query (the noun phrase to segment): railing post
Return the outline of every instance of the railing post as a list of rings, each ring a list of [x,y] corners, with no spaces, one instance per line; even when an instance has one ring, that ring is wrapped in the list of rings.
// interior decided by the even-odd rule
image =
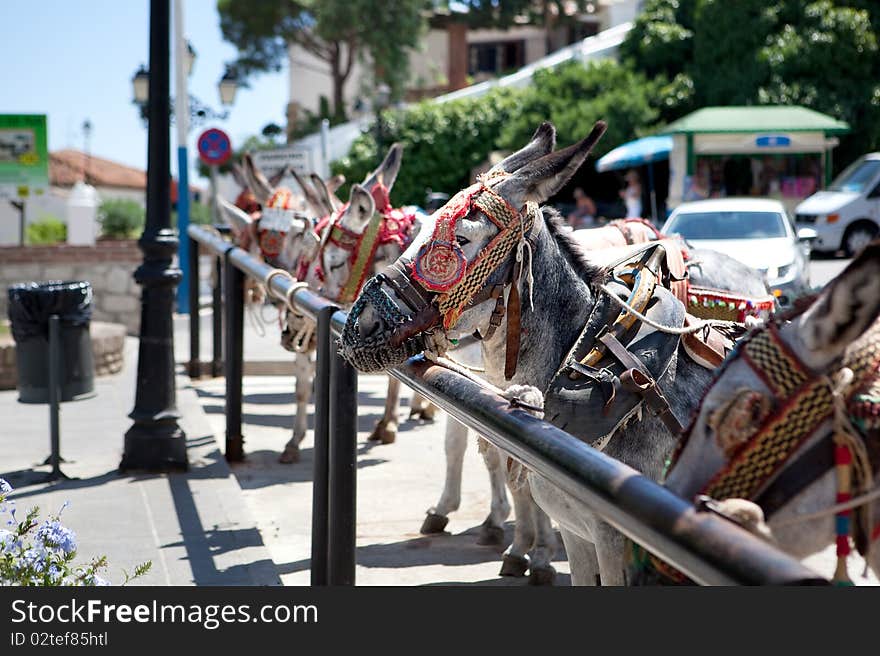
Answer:
[[[199,275],[199,242],[188,236],[189,246],[189,265],[188,288],[190,343],[190,359],[188,365],[188,373],[191,378],[201,378],[202,370],[200,359],[200,328],[199,295],[200,280]]]
[[[232,264],[229,259],[230,250],[226,252],[224,285],[226,293],[225,383],[226,389],[226,432],[225,455],[228,462],[239,462],[244,460],[242,428],[242,392],[243,358],[244,302],[244,290],[245,274]]]
[[[333,585],[355,585],[356,501],[357,411],[357,372],[334,352],[331,365],[329,433],[331,437],[329,452],[329,534],[328,557],[328,584]]]
[[[225,283],[224,278],[223,260],[219,256],[214,258],[214,284],[212,292],[212,351],[211,374],[213,378],[221,375],[223,370],[223,288]]]
[[[317,341],[316,368],[314,387],[315,409],[313,491],[312,511],[311,586],[324,586],[328,585],[329,507],[329,455],[330,433],[330,385],[331,363],[334,357],[333,337],[331,331],[331,318],[337,308],[331,306],[323,308],[317,315],[316,337]]]

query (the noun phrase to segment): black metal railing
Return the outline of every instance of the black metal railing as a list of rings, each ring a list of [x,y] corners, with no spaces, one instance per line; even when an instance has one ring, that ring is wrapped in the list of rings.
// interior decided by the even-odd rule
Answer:
[[[390,373],[535,472],[589,506],[607,522],[702,585],[824,583],[816,573],[761,539],[711,512],[703,512],[635,470],[607,456],[561,430],[509,405],[508,401],[454,371],[416,357]],[[355,539],[357,374],[335,351],[334,336],[340,333],[347,317],[337,306],[282,275],[272,275],[273,269],[204,227],[189,226],[189,237],[205,251],[223,260],[226,334],[224,360],[226,380],[227,459],[234,461],[244,458],[241,422],[243,276],[267,283],[267,293],[290,304],[317,322],[317,367],[315,381],[315,433],[311,581],[313,585],[354,585]],[[191,304],[191,331],[199,332],[198,307]],[[193,336],[190,344],[199,347],[199,335]],[[198,284],[197,276],[190,276],[191,284]],[[195,349],[190,360],[199,358]]]

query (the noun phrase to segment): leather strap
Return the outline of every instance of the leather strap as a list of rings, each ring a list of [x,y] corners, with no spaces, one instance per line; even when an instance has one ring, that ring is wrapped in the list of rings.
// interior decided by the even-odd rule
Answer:
[[[793,462],[788,465],[754,500],[762,509],[767,519],[803,490],[835,466],[833,445],[827,436],[817,441]]]
[[[639,394],[643,397],[648,405],[674,435],[680,435],[684,428],[672,412],[668,402],[663,395],[656,382],[641,361],[631,354],[621,342],[612,333],[606,333],[598,338],[608,349],[612,355],[628,369],[621,374],[620,380],[623,387]]]
[[[516,371],[521,340],[521,306],[519,289],[516,281],[519,276],[513,274],[510,284],[507,306],[507,323],[505,369],[504,374],[506,380],[510,380]],[[515,268],[521,273],[522,263],[518,263]]]

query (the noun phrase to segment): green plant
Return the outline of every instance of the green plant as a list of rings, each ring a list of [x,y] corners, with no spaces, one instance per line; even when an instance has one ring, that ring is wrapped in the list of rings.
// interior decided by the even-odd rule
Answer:
[[[145,223],[145,211],[141,204],[133,200],[123,199],[108,199],[101,203],[98,213],[98,220],[101,224],[103,236],[112,239],[124,239],[136,237],[143,228]]]
[[[443,103],[421,102],[405,110],[384,112],[382,118],[382,145],[377,147],[375,127],[356,140],[347,156],[331,165],[334,174],[343,173],[349,183],[337,193],[346,199],[351,183],[362,180],[378,163],[381,149],[382,155],[393,142],[401,142],[404,147],[403,164],[393,190],[393,203],[398,204],[424,204],[426,188],[454,192],[467,185],[471,169],[484,162],[491,151],[495,149],[503,126],[515,112],[520,91],[511,89],[495,89],[483,97]]]
[[[39,523],[38,519],[39,509],[33,506],[21,521],[17,518],[15,503],[6,498],[13,488],[0,477],[0,513],[10,517],[4,524],[13,530],[0,529],[0,586],[92,586],[111,585],[97,573],[108,565],[106,557],[95,558],[86,565],[75,565],[77,544],[75,533],[61,523],[60,517],[67,504],[56,514]],[[147,573],[152,563],[148,561],[137,566],[132,574],[123,571],[124,579],[123,585]]]
[[[197,202],[191,202],[189,206],[189,222],[193,225],[203,225],[212,223],[211,209],[209,205]],[[172,227],[177,228],[178,224],[178,211],[172,211],[171,220]]]
[[[26,231],[26,240],[29,245],[48,245],[61,242],[65,242],[67,237],[67,228],[66,224],[56,217],[51,215],[42,215],[39,220],[28,225]]]

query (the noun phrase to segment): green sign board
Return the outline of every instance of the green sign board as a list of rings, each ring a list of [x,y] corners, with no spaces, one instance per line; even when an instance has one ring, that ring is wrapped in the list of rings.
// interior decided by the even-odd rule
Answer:
[[[15,198],[25,198],[46,193],[49,185],[48,163],[47,119],[45,115],[22,115],[0,114],[0,197]]]

